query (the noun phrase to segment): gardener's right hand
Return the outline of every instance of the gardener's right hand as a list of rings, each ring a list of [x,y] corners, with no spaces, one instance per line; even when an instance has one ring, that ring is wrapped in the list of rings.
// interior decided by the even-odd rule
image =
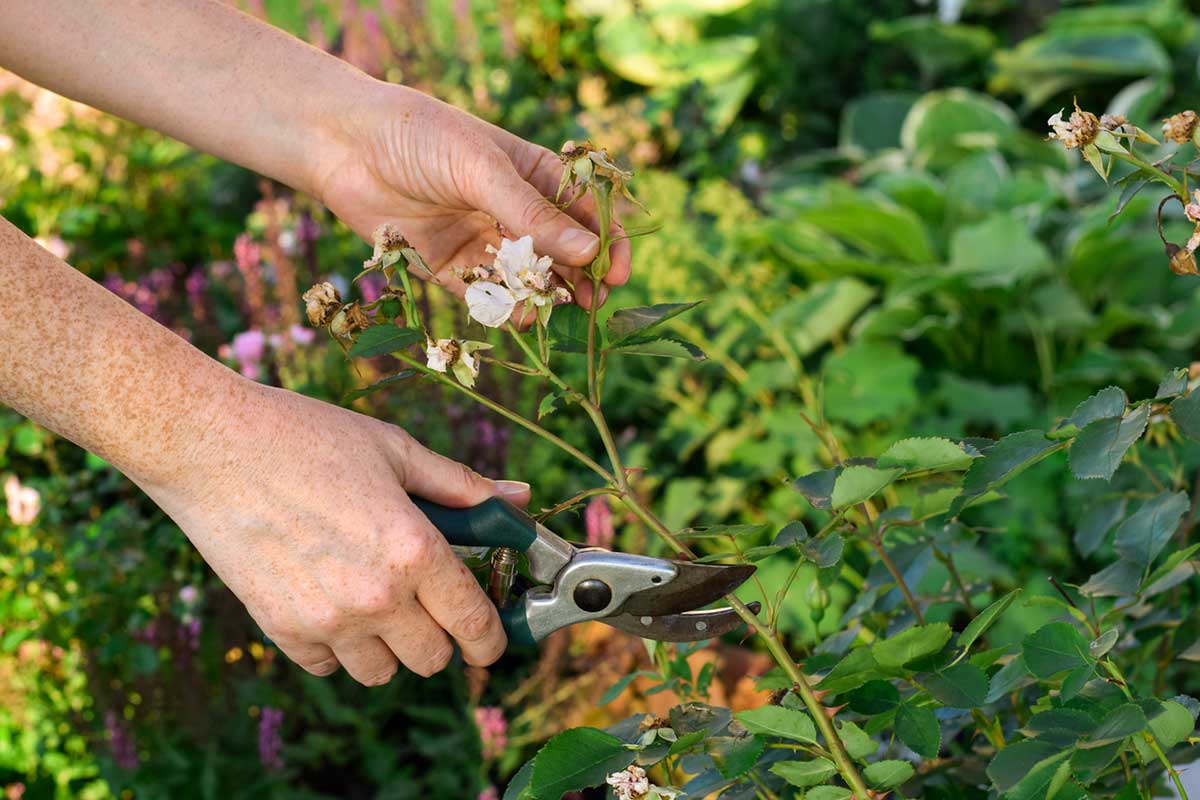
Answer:
[[[290,392],[242,381],[224,416],[218,416],[191,455],[191,467],[175,477],[142,486],[181,527],[270,638],[289,658],[314,675],[328,675],[342,665],[357,681],[370,686],[386,683],[401,664],[420,675],[429,676],[447,666],[457,642],[468,664],[489,665],[503,653],[507,641],[494,606],[440,534],[409,499],[409,493],[452,507],[472,506],[496,494],[522,506],[530,500],[528,484],[485,479],[465,466],[428,450],[398,427]]]

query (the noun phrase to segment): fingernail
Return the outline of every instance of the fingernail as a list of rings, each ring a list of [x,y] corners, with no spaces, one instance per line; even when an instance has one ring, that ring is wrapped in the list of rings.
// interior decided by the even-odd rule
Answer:
[[[560,235],[558,242],[560,249],[566,254],[572,254],[581,259],[588,259],[593,257],[598,250],[599,240],[595,234],[587,231],[572,228],[565,231]]]
[[[521,497],[527,496],[531,489],[530,484],[521,481],[503,480],[496,480],[494,484],[500,496],[508,498]]]

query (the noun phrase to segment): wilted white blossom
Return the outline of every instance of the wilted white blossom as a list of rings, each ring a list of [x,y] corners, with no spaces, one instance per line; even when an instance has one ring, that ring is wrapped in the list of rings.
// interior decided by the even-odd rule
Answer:
[[[1066,149],[1081,148],[1092,143],[1101,128],[1100,123],[1095,115],[1081,109],[1076,105],[1075,110],[1069,118],[1063,118],[1064,109],[1059,111],[1049,118],[1048,123],[1052,130],[1049,138],[1060,141]]]
[[[435,340],[427,340],[425,352],[427,367],[441,373],[451,372],[461,384],[469,388],[473,386],[480,369],[479,358],[473,354],[481,350],[490,349],[491,345],[485,343],[470,341],[462,341],[447,338]]]
[[[553,260],[548,256],[539,256],[534,252],[532,237],[526,236],[516,240],[502,239],[499,249],[488,245],[488,252],[496,255],[490,272],[486,267],[477,267],[462,276],[470,281],[465,296],[470,316],[485,326],[498,327],[508,320],[518,303],[527,302],[538,309],[539,318],[544,325],[554,304],[571,300],[570,291],[554,283],[554,276],[551,270]]]
[[[624,770],[609,775],[606,779],[606,783],[611,787],[618,800],[673,800],[681,793],[676,789],[653,785],[647,777],[645,770],[636,765],[631,765]]]

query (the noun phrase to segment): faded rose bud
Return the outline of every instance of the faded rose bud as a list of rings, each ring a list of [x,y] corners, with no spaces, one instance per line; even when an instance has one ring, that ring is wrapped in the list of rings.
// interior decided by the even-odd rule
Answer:
[[[332,283],[324,282],[312,287],[303,294],[302,298],[306,305],[306,314],[312,326],[324,326],[329,324],[342,305],[341,295]]]
[[[1092,143],[1101,129],[1100,122],[1094,114],[1083,110],[1076,104],[1075,111],[1064,121],[1062,109],[1049,119],[1048,124],[1052,130],[1049,138],[1059,140],[1066,149],[1073,149],[1080,148]]]
[[[1195,256],[1192,252],[1173,243],[1167,243],[1166,248],[1166,253],[1169,259],[1169,266],[1172,272],[1179,275],[1195,275],[1200,274]]]
[[[399,250],[409,246],[408,242],[397,227],[390,223],[383,223],[374,230],[373,238],[377,256],[383,252]]]
[[[337,312],[329,324],[329,330],[334,336],[344,339],[352,339],[356,333],[367,328],[371,321],[356,303],[350,303]]]
[[[1193,136],[1196,131],[1198,119],[1196,112],[1191,110],[1186,110],[1164,119],[1163,124],[1163,133],[1165,137],[1179,144],[1185,144],[1192,140]]]

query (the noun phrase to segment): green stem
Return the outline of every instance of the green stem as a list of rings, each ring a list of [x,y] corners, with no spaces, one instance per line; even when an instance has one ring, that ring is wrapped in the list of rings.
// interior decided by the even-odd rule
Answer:
[[[512,410],[463,385],[439,372],[432,370],[407,354],[398,352],[393,354],[398,360],[414,368],[440,382],[459,391],[504,417],[555,445],[572,456],[607,481],[614,481],[613,475],[576,447]]]
[[[883,545],[881,536],[875,521],[869,510],[867,503],[862,503],[860,508],[868,523],[870,531],[868,542],[884,564],[902,593],[908,605],[913,612],[918,625],[925,625],[923,614],[916,599],[906,581]]]
[[[1135,154],[1130,152],[1117,152],[1112,155],[1134,165],[1147,172],[1155,174],[1155,178],[1168,185],[1181,199],[1186,205],[1189,201],[1186,190],[1180,181],[1164,171],[1156,167]]]

